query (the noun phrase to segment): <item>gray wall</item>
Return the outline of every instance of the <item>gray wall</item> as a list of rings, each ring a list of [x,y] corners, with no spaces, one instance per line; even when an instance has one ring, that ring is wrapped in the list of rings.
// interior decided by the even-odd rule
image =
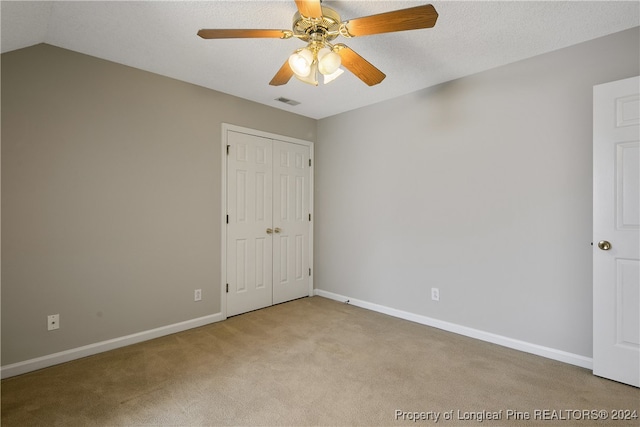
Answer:
[[[220,310],[220,124],[225,122],[316,142],[315,258],[314,281],[319,289],[585,356],[591,356],[591,86],[640,73],[638,28],[444,84],[376,105],[317,121],[152,74],[43,44],[2,55],[2,366],[20,361],[216,313]],[[60,313],[62,328],[54,333],[46,332],[46,314]],[[440,287],[441,302],[430,302],[430,287]],[[193,303],[193,289],[203,289],[203,302]]]
[[[587,357],[592,355],[592,86],[640,74],[640,33],[637,28],[468,77],[320,121],[316,146],[315,217],[315,285],[318,289]],[[440,288],[440,302],[430,300],[430,287]]]
[[[2,361],[4,365],[220,312],[220,152],[221,122],[225,122],[315,142],[317,121],[153,74],[47,45],[39,45],[2,55]],[[46,330],[46,315],[56,313],[61,314],[61,329],[52,333]],[[201,287],[204,300],[195,304],[192,291]]]

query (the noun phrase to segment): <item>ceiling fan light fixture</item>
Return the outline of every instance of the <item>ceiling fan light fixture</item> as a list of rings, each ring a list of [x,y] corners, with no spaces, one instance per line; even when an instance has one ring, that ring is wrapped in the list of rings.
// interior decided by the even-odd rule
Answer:
[[[295,77],[301,81],[308,84],[315,86],[318,86],[317,73],[317,61],[313,61],[310,67],[310,71],[306,76],[302,76],[294,73]]]
[[[432,5],[428,4],[342,21],[339,14],[331,8],[322,5],[322,0],[295,0],[298,11],[294,14],[292,30],[256,29],[201,29],[196,34],[204,39],[250,38],[272,38],[283,39],[296,38],[309,44],[304,48],[296,50],[280,68],[269,84],[275,86],[286,84],[294,75],[299,79],[313,85],[318,85],[318,72],[326,77],[324,82],[329,83],[343,72],[339,69],[342,65],[367,85],[372,86],[381,83],[386,76],[377,68],[347,46],[340,44],[333,45],[329,43],[339,36],[349,38],[402,31],[432,28],[438,19],[438,13]]]
[[[318,62],[318,70],[324,75],[330,75],[336,72],[339,68],[341,64],[341,57],[336,53],[327,47],[324,47],[319,50],[317,54]]]
[[[336,71],[330,74],[325,74],[324,77],[324,84],[327,84],[333,81],[342,74],[343,74],[344,70],[340,68],[339,67]]]
[[[314,61],[313,53],[307,48],[303,48],[294,52],[288,59],[289,65],[294,73],[298,77],[308,77],[311,73],[311,68]]]

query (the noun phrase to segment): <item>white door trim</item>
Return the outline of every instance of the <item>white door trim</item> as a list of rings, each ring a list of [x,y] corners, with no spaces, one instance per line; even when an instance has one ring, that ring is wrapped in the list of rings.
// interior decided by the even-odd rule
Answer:
[[[221,312],[225,320],[227,317],[226,284],[227,270],[226,272],[227,254],[227,229],[226,225],[227,205],[227,156],[228,132],[232,131],[285,142],[308,146],[309,148],[311,163],[309,183],[310,187],[309,208],[311,218],[309,236],[309,263],[312,273],[309,279],[309,296],[313,296],[313,279],[314,275],[313,266],[313,224],[315,219],[314,214],[314,143],[309,141],[299,139],[257,130],[226,123],[222,123],[222,133],[220,149],[221,155],[221,220],[220,224],[221,236]]]

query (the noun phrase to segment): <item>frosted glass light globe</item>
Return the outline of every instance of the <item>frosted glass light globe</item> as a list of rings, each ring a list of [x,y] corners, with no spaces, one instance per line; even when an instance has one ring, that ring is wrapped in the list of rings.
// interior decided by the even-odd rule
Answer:
[[[293,72],[297,75],[301,77],[305,77],[309,75],[311,70],[311,65],[313,61],[313,56],[312,52],[307,49],[302,49],[299,51],[295,52],[290,56],[288,61],[291,68]]]
[[[318,59],[318,70],[324,75],[329,75],[334,73],[340,67],[341,63],[341,57],[330,49],[325,47],[318,51],[317,55]]]

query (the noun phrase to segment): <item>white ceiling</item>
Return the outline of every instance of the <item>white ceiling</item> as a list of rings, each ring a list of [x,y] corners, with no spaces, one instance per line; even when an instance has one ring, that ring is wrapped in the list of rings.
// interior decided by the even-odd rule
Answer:
[[[292,16],[297,9],[293,0],[259,1],[132,1],[1,1],[1,53],[43,42],[199,85],[316,119],[323,118],[425,88],[440,83],[640,25],[640,1],[611,2],[555,1],[531,2],[463,1],[326,1],[322,3],[339,12],[343,20],[431,3],[440,15],[434,28],[335,40],[347,44],[388,76],[380,85],[369,87],[347,71],[330,85],[314,87],[293,79],[285,86],[272,87],[268,83],[293,50],[305,45],[297,39],[247,39],[203,40],[195,35],[198,30],[204,28],[224,28],[291,29]],[[279,96],[302,102],[296,107],[275,101]]]

